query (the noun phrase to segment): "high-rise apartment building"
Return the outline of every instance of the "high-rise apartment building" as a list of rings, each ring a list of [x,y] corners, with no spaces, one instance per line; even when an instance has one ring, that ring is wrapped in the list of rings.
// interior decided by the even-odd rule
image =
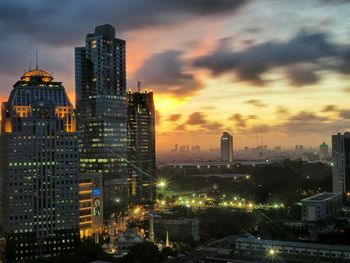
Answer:
[[[145,92],[133,92],[129,91],[127,95],[128,134],[128,161],[130,162],[129,175],[131,175],[131,196],[138,199],[150,200],[154,199],[155,185],[156,154],[155,149],[155,110],[153,98],[153,92],[143,91]]]
[[[0,174],[1,178],[2,210],[1,224],[7,235],[7,250],[9,259],[17,262],[25,258],[31,258],[42,255],[54,255],[74,249],[79,241],[79,213],[78,178],[79,172],[78,143],[75,128],[75,112],[61,82],[55,82],[50,74],[45,71],[37,69],[27,72],[15,83],[7,102],[2,103]]]
[[[126,171],[127,145],[126,87],[125,45],[125,41],[120,39],[115,38],[115,29],[110,25],[103,25],[95,27],[95,33],[87,34],[86,39],[85,47],[79,47],[75,49],[76,89],[77,127],[79,142],[81,173],[83,174],[87,173],[92,174],[101,173],[103,178],[104,208],[104,216],[108,217],[120,208],[120,203],[115,200],[126,200],[125,196],[127,176]]]
[[[223,134],[221,138],[221,160],[223,161],[232,162],[233,160],[233,137],[230,133],[226,132],[223,132]]]
[[[338,133],[336,135],[332,135],[332,150],[333,168],[332,173],[333,171],[333,192],[339,192],[346,193],[348,197],[350,194],[350,132],[345,132],[344,134]]]

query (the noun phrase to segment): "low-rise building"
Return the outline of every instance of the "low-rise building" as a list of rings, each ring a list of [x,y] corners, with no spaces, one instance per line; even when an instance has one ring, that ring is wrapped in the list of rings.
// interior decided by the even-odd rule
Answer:
[[[86,173],[80,175],[79,182],[79,201],[80,205],[79,209],[80,215],[80,237],[83,238],[91,236],[97,233],[101,233],[103,226],[103,195],[102,174],[98,173]]]
[[[168,233],[170,240],[175,241],[183,241],[187,239],[192,239],[197,242],[200,238],[199,233],[199,218],[179,218],[173,219],[165,218],[154,216],[153,219],[155,236],[156,240],[166,240],[166,233]]]
[[[316,222],[320,220],[327,219],[334,217],[342,208],[342,193],[329,193],[325,192],[323,193],[306,198],[301,201],[302,205],[302,220],[309,222]]]
[[[253,238],[240,238],[234,241],[234,255],[245,256],[261,258],[262,256],[274,258],[278,257],[280,258],[294,260],[302,260],[302,262],[350,262],[350,246],[321,244],[317,243],[295,242],[288,241],[266,240],[261,240]]]

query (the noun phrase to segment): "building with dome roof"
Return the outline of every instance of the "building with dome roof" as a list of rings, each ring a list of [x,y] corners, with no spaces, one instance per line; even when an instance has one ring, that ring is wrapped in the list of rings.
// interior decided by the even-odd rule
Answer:
[[[75,126],[75,111],[61,82],[56,82],[51,74],[38,68],[24,73],[19,80],[15,83],[7,101],[2,104],[1,110],[0,171],[2,201],[0,223],[6,231],[9,260],[18,262],[24,259],[40,256],[54,255],[74,249],[79,241],[79,187],[78,182],[79,166],[77,138]]]

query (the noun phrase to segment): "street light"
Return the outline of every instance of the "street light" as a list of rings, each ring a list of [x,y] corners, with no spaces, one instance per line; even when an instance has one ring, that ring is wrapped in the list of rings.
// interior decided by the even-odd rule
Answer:
[[[167,186],[167,182],[165,180],[162,180],[158,181],[158,182],[156,186],[159,188],[165,188]]]
[[[270,256],[274,256],[276,254],[276,250],[272,248],[272,249],[269,250],[269,254]]]

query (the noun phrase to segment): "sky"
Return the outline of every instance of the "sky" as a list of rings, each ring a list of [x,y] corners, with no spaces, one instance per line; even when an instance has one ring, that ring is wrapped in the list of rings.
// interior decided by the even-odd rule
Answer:
[[[306,147],[316,147],[324,141],[330,143],[330,136],[338,131],[350,130],[350,1],[342,0],[165,0],[63,0],[57,1],[35,0],[0,0],[0,100],[6,100],[13,85],[28,68],[35,66],[35,49],[39,54],[39,67],[53,74],[55,80],[62,81],[70,97],[74,102],[74,47],[83,46],[86,34],[93,32],[95,26],[108,23],[116,28],[117,37],[127,40],[127,89],[135,90],[137,81],[142,81],[143,88],[154,91],[155,97],[157,125],[157,148],[159,152],[171,150],[175,144],[200,145],[203,149],[218,148],[222,131],[230,131],[234,136],[234,148],[255,147],[260,143],[272,146],[292,147],[297,144],[302,144]]]

